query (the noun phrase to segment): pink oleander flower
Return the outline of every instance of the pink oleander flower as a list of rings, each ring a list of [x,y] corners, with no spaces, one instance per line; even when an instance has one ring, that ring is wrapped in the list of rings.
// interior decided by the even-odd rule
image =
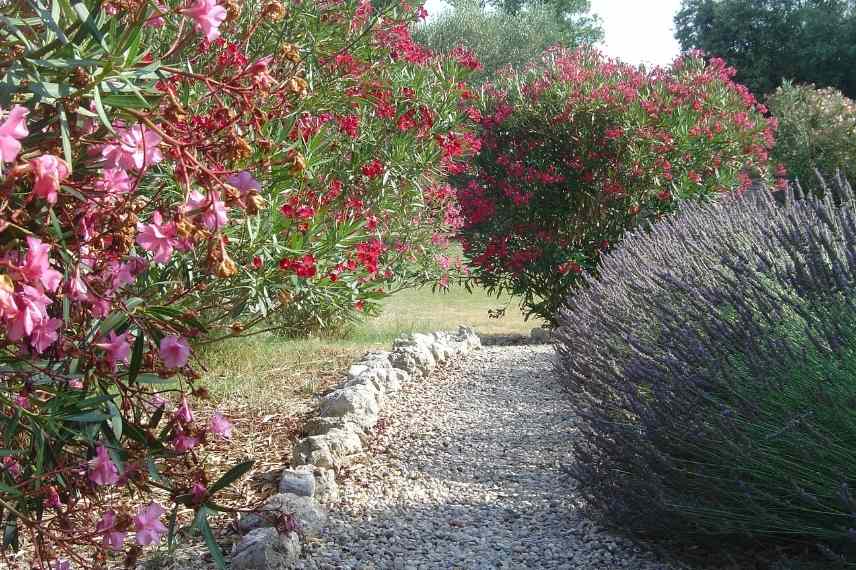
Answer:
[[[165,25],[165,21],[162,15],[167,12],[167,8],[161,3],[156,1],[154,5],[155,14],[145,21],[145,26],[155,28],[160,28]]]
[[[138,223],[137,226],[138,233],[136,242],[144,249],[152,253],[154,261],[161,263],[166,263],[172,256],[176,240],[176,231],[173,223],[164,224],[160,212],[155,211],[152,216],[150,224]]]
[[[3,466],[3,468],[14,478],[12,479],[18,480],[21,474],[21,469],[20,465],[16,459],[10,456],[4,456],[0,462]]]
[[[79,267],[76,267],[66,284],[66,293],[72,300],[81,301],[86,300],[88,296],[88,288],[81,275]]]
[[[28,236],[26,239],[28,249],[22,266],[17,267],[17,270],[25,280],[32,282],[39,281],[44,288],[49,292],[54,292],[58,287],[62,277],[62,273],[50,267],[50,255],[51,245],[45,244],[38,238]]]
[[[121,362],[127,364],[129,359],[130,345],[127,332],[118,335],[112,330],[105,341],[99,343],[95,343],[95,346],[105,350],[107,354],[107,359],[115,371],[117,363]]]
[[[167,528],[160,522],[160,518],[165,512],[164,508],[156,503],[151,503],[145,508],[140,510],[138,514],[133,517],[133,520],[136,532],[136,540],[139,545],[144,546],[159,542],[163,534],[167,532]]]
[[[160,342],[159,347],[159,354],[166,367],[171,369],[183,367],[187,362],[191,351],[189,345],[186,340],[177,336],[172,335],[164,337]]]
[[[53,485],[47,486],[47,497],[45,498],[43,503],[45,508],[61,508],[63,504],[56,489]]]
[[[185,424],[189,424],[193,421],[194,417],[186,397],[182,397],[181,401],[178,408],[176,412],[176,419],[180,422]]]
[[[119,168],[107,168],[102,171],[101,176],[95,183],[96,189],[109,194],[125,194],[131,191],[132,180],[129,176],[126,170]]]
[[[96,456],[89,464],[89,478],[93,483],[103,486],[115,484],[119,480],[118,469],[110,458],[106,448],[102,444],[96,447]]]
[[[96,526],[96,532],[104,533],[103,543],[104,547],[112,551],[122,551],[127,534],[128,533],[115,530],[116,524],[116,513],[112,510],[108,510],[103,514],[101,519]]]
[[[48,319],[47,307],[52,301],[40,291],[32,286],[26,285],[14,295],[15,313],[7,317],[7,339],[15,341],[31,334],[36,328],[40,326]]]
[[[261,89],[268,89],[276,83],[275,79],[269,74],[269,66],[273,58],[272,54],[259,59],[248,67],[245,73],[251,76],[254,83]]]
[[[219,5],[216,0],[194,0],[190,6],[179,11],[193,20],[197,30],[205,35],[208,41],[213,41],[220,36],[219,27],[226,18],[227,14],[225,8]]]
[[[105,161],[105,167],[109,169],[141,170],[153,164],[159,163],[162,159],[162,155],[158,147],[163,139],[154,131],[142,125],[136,125],[129,128],[116,127],[117,141],[111,144],[104,145],[101,151],[102,156]]]
[[[220,193],[212,189],[207,196],[195,190],[190,192],[186,200],[183,211],[192,215],[199,215],[204,226],[209,230],[214,231],[225,226],[228,220],[224,202],[220,200]]]
[[[22,391],[15,396],[14,401],[17,406],[23,409],[28,410],[33,409],[29,397],[29,393],[26,391]]]
[[[16,159],[22,148],[19,141],[29,134],[25,120],[29,112],[26,108],[15,104],[10,111],[6,119],[0,126],[0,162],[12,162]]]
[[[34,183],[32,191],[35,196],[45,199],[50,204],[55,204],[57,200],[60,183],[68,177],[69,173],[68,165],[64,160],[52,155],[42,155],[30,161],[31,168],[34,175]]]
[[[207,495],[208,491],[206,486],[199,482],[194,482],[191,488],[191,496],[193,504],[198,504],[202,503]]]
[[[232,186],[238,190],[242,196],[246,195],[249,191],[254,191],[258,192],[262,189],[259,183],[248,171],[244,171],[230,176],[226,179],[226,183]]]
[[[195,447],[199,443],[199,438],[188,435],[179,430],[176,434],[173,440],[173,445],[176,452],[180,453],[184,453]]]
[[[30,344],[35,352],[40,354],[57,341],[59,334],[58,332],[64,323],[63,319],[51,318],[43,322],[35,328],[30,336]]]
[[[112,275],[112,287],[114,291],[134,282],[136,279],[134,268],[131,263],[121,263],[111,262],[110,274]]]
[[[231,433],[233,429],[234,425],[217,410],[212,416],[210,420],[210,428],[211,432],[224,438],[227,439],[231,438]]]

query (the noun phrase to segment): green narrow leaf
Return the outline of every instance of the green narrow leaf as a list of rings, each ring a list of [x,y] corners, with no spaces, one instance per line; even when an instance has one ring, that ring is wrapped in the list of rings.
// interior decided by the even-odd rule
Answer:
[[[137,375],[136,381],[138,384],[147,385],[152,385],[171,384],[175,382],[175,381],[169,378],[161,378],[158,374],[150,373],[145,373]]]
[[[176,530],[177,517],[177,513],[179,506],[177,502],[173,509],[169,519],[168,534],[168,548],[171,552],[175,542]]]
[[[93,411],[64,417],[65,421],[70,421],[82,423],[99,423],[109,419],[109,416],[101,412],[97,412]]]
[[[72,9],[84,28],[100,45],[104,50],[109,52],[109,47],[104,39],[104,35],[99,29],[92,14],[89,11],[85,4],[82,1],[72,2]]]
[[[124,51],[125,62],[125,66],[131,66],[136,63],[136,59],[140,52],[139,48],[141,42],[143,26],[138,25],[130,27],[129,36],[123,41],[117,42],[118,53],[113,54],[117,56]]]
[[[45,439],[43,430],[38,426],[35,425],[31,433],[32,441],[32,447],[35,449],[34,468],[37,472],[42,472],[44,468],[44,461]]]
[[[248,460],[233,467],[222,476],[219,480],[209,487],[209,493],[212,494],[226,487],[236,480],[240,478],[250,470],[254,464],[254,460]]]
[[[26,47],[27,51],[32,51],[33,48],[26,36],[22,33],[13,20],[1,15],[0,16],[0,22],[5,27],[12,31],[16,38]]]
[[[65,236],[60,223],[53,209],[49,210],[49,215],[52,229],[54,234],[63,246],[65,249]]]
[[[128,379],[129,383],[134,382],[138,374],[142,364],[145,341],[144,331],[140,329],[137,334],[133,349],[132,356],[129,366],[128,375]]]
[[[106,336],[111,331],[118,329],[128,321],[127,315],[123,312],[116,311],[107,316],[101,323],[99,327],[99,332],[101,336]]]
[[[102,97],[102,103],[111,107],[137,109],[148,109],[152,106],[138,93],[134,94],[107,94]]]
[[[12,418],[7,421],[3,434],[4,438],[4,445],[9,445],[18,433],[21,422],[21,414],[19,409],[17,409]]]
[[[195,519],[194,526],[199,529],[203,537],[215,563],[220,570],[226,570],[226,563],[222,552],[216,541],[207,519],[209,511],[204,505],[198,512]]]
[[[111,401],[106,404],[111,416],[109,421],[114,435],[117,441],[121,439],[123,432],[123,419],[117,406]]]
[[[4,547],[9,547],[14,550],[18,550],[18,532],[17,517],[12,512],[7,517],[3,535],[3,543]]]
[[[104,108],[103,105],[100,93],[100,88],[97,84],[93,90],[93,98],[98,116],[102,123],[111,133],[115,134],[111,121],[109,120]]]
[[[60,124],[60,130],[63,152],[65,160],[68,166],[69,174],[73,173],[73,165],[69,125],[66,111],[62,105],[58,105],[57,108],[59,114]]]
[[[147,425],[148,429],[153,429],[157,427],[161,420],[163,416],[165,410],[165,406],[159,406],[152,415]]]
[[[59,26],[53,14],[40,4],[32,0],[28,3],[38,14],[42,22],[50,31],[46,34],[46,39],[48,44],[56,38],[63,44],[69,44],[68,39],[64,32]],[[52,3],[52,11],[57,11],[58,7],[57,3]],[[57,12],[57,17],[60,15]]]

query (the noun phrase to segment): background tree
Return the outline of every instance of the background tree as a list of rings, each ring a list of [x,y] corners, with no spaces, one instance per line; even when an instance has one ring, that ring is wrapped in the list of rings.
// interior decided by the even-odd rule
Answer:
[[[414,36],[417,41],[440,53],[447,53],[456,46],[463,45],[473,51],[484,68],[470,77],[476,84],[492,77],[501,69],[507,67],[520,68],[541,54],[546,48],[556,45],[572,48],[595,42],[602,38],[603,32],[597,17],[589,14],[590,4],[588,0],[554,0],[547,2],[520,0],[459,0],[453,3],[453,8],[435,17],[415,29]]]
[[[676,37],[684,50],[699,49],[722,58],[737,69],[736,79],[760,95],[770,93],[785,79],[797,82],[836,87],[850,97],[856,96],[856,23],[856,0],[683,0],[681,9],[675,17]]]

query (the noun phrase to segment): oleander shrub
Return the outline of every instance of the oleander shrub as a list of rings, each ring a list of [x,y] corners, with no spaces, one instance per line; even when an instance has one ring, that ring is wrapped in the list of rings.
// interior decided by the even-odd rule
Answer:
[[[206,395],[197,348],[229,336],[259,332],[275,313],[301,307],[293,328],[343,312],[370,311],[387,286],[442,278],[455,265],[438,253],[458,222],[452,189],[434,182],[446,168],[460,170],[471,135],[459,127],[462,66],[451,57],[431,55],[411,41],[406,29],[420,11],[406,2],[374,9],[367,1],[221,4],[216,0],[114,2],[53,0],[46,2],[0,2],[0,435],[0,563],[55,569],[134,566],[147,549],[175,545],[178,534],[201,533],[217,566],[226,566],[207,519],[213,511],[232,511],[225,488],[250,469],[252,460],[229,466],[209,451],[212,440],[229,438],[233,426],[220,412],[203,416],[195,407]],[[470,64],[466,51],[455,55]]]
[[[850,180],[856,179],[856,103],[834,88],[816,88],[812,85],[796,85],[786,81],[766,99],[769,110],[778,121],[777,143],[772,153],[773,160],[781,164],[782,172],[793,180],[798,180],[804,189],[817,192],[821,187],[815,170],[820,172],[821,177],[832,177],[839,171]]]
[[[266,324],[289,336],[303,336],[312,331],[336,329],[379,310],[379,301],[391,291],[430,283],[441,286],[456,278],[456,264],[447,248],[461,221],[453,191],[441,182],[447,168],[463,168],[472,136],[464,127],[460,98],[468,93],[462,81],[477,63],[466,49],[436,55],[410,38],[410,25],[425,14],[418,5],[391,3],[376,6],[367,1],[331,2],[285,6],[279,20],[256,22],[268,3],[255,0],[242,4],[232,30],[193,56],[194,65],[209,65],[240,76],[265,54],[278,54],[263,73],[294,74],[294,82],[271,83],[262,76],[255,89],[269,93],[270,106],[260,110],[267,115],[256,133],[232,127],[227,105],[205,105],[204,126],[226,133],[220,155],[228,161],[240,193],[254,187],[262,198],[259,216],[247,224],[231,224],[224,231],[235,244],[233,256],[238,269],[228,293],[234,305],[266,318]],[[187,76],[176,75],[168,88],[182,101],[188,99]],[[176,36],[167,29],[155,40],[167,50]],[[217,305],[222,291],[200,295],[202,303]],[[186,273],[181,268],[168,274],[167,280],[185,279]],[[179,124],[175,130],[185,133],[188,126]],[[249,41],[241,41],[253,29]]]
[[[639,534],[692,543],[723,544],[736,538],[757,546],[765,541],[812,543],[851,558],[856,510],[853,487],[856,480],[856,284],[856,207],[850,187],[840,181],[838,191],[847,198],[839,208],[832,198],[776,201],[766,191],[704,204],[686,204],[677,214],[656,224],[650,232],[636,231],[604,259],[598,279],[588,277],[589,287],[571,297],[562,311],[557,336],[558,370],[580,410],[580,433],[571,444],[576,462],[572,472],[589,512]]]
[[[470,117],[479,123],[482,143],[473,172],[454,178],[465,223],[461,232],[465,252],[476,279],[493,292],[507,291],[519,297],[526,311],[555,323],[557,309],[586,273],[596,273],[602,253],[617,245],[626,230],[642,226],[674,211],[678,203],[690,199],[707,199],[748,188],[754,179],[767,177],[768,150],[773,146],[774,124],[763,117],[764,109],[745,88],[730,81],[734,71],[717,59],[707,61],[698,54],[683,55],[668,69],[646,70],[610,60],[591,48],[550,50],[539,62],[484,87],[480,104],[469,109]]]

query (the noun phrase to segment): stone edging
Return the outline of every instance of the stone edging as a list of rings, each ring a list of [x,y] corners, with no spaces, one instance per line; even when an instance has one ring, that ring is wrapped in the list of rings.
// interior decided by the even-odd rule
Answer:
[[[303,430],[308,435],[295,444],[291,468],[284,470],[279,487],[279,494],[272,496],[259,511],[242,516],[238,525],[240,531],[245,534],[233,552],[231,566],[232,570],[258,570],[290,567],[300,556],[303,540],[317,535],[326,522],[326,513],[322,505],[335,503],[340,497],[334,474],[364,450],[368,432],[378,421],[380,412],[388,397],[399,390],[404,382],[426,378],[436,366],[450,358],[480,348],[482,342],[471,328],[460,326],[458,331],[408,335],[395,340],[391,352],[370,352],[350,367],[344,380],[320,401],[319,415],[307,421]]]

